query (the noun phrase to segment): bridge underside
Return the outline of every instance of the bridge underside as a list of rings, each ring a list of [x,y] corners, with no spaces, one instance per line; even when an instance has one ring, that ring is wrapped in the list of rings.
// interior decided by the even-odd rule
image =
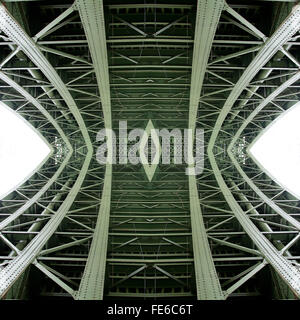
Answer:
[[[0,100],[16,111],[35,127],[52,146],[54,151],[44,164],[24,183],[0,201],[0,295],[2,299],[67,299],[90,300],[115,299],[197,299],[201,300],[246,299],[298,299],[300,295],[300,223],[299,200],[273,181],[247,153],[247,148],[267,125],[299,101],[300,30],[300,7],[295,1],[187,0],[157,0],[150,3],[114,0],[38,1],[10,1],[0,5]],[[179,129],[182,134],[180,140],[184,146],[184,129],[204,129],[204,170],[196,175],[187,175],[186,150],[182,150],[179,163],[175,155],[173,139],[170,145],[171,159],[169,164],[162,163],[147,165],[119,161],[124,150],[120,121],[127,121],[127,133],[133,129],[145,129],[151,124],[154,129]],[[114,129],[118,164],[99,163],[100,129]],[[200,152],[199,145],[194,141],[194,153]],[[128,149],[136,142],[130,141]]]

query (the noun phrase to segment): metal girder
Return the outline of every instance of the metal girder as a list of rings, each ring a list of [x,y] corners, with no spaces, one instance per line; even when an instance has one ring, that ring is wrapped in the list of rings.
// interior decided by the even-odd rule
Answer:
[[[109,216],[110,212],[112,171],[112,166],[107,163],[105,173],[102,197],[101,198],[101,204],[92,243],[84,273],[80,285],[76,298],[82,300],[103,300],[104,281],[106,264],[106,257],[108,237]],[[76,7],[79,12],[80,16],[86,35],[95,71],[100,94],[105,126],[106,129],[111,129],[111,104],[107,54],[105,25],[103,7],[102,1],[90,0],[89,1],[77,0]]]
[[[27,101],[34,105],[47,119],[50,122],[60,135],[63,140],[68,148],[72,153],[73,150],[72,146],[69,141],[69,140],[60,126],[56,121],[43,106],[39,103],[37,99],[36,99],[18,84],[8,76],[1,71],[0,72],[0,79],[5,82],[10,86],[20,93],[23,96],[27,99]]]
[[[63,161],[58,169],[55,173],[39,191],[30,199],[22,206],[12,214],[7,217],[7,218],[0,222],[0,230],[1,230],[7,226],[21,215],[31,206],[39,200],[42,196],[57,179],[64,169],[68,163],[71,157],[72,153],[70,151]]]
[[[46,35],[49,31],[63,20],[68,16],[74,11],[74,6],[71,6],[61,14],[44,28],[33,37],[33,39],[35,42],[39,39]]]
[[[247,126],[264,107],[265,107],[273,100],[279,95],[293,84],[300,79],[300,71],[299,71],[291,77],[277,88],[261,102],[249,116],[244,120],[242,124],[236,132],[229,145],[228,150],[231,150],[239,137],[243,131]]]
[[[250,0],[243,4],[224,6],[232,17],[229,22],[216,21],[212,7],[222,1],[200,0],[204,22],[199,30],[204,36],[196,44],[199,34],[197,29],[193,40],[192,22],[198,13],[194,4],[131,4],[125,3],[106,6],[105,18],[109,21],[106,42],[102,1],[79,0],[73,4],[36,4],[34,11],[40,13],[39,21],[46,26],[33,39],[37,48],[55,63],[55,71],[62,74],[67,88],[80,107],[79,111],[93,142],[100,126],[113,127],[102,120],[101,107],[107,107],[99,91],[109,92],[109,80],[102,70],[110,74],[114,130],[119,119],[130,120],[130,128],[144,127],[150,116],[156,127],[174,125],[181,127],[190,124],[188,116],[189,78],[193,72],[197,74],[192,81],[194,93],[198,96],[191,122],[194,128],[200,125],[207,129],[205,139],[206,144],[215,125],[218,131],[214,146],[214,155],[219,171],[207,164],[200,179],[184,177],[185,166],[159,166],[151,182],[146,181],[141,167],[119,166],[111,178],[112,194],[110,200],[106,200],[104,169],[92,157],[87,174],[75,198],[68,198],[72,205],[50,240],[39,252],[33,262],[49,279],[45,278],[46,289],[33,286],[33,290],[43,296],[61,296],[78,299],[103,299],[103,288],[109,297],[152,297],[156,298],[196,296],[200,299],[222,299],[251,294],[265,294],[264,286],[255,275],[266,263],[265,256],[249,256],[270,249],[258,236],[259,247],[251,240],[248,222],[241,222],[241,212],[248,217],[274,245],[284,260],[297,265],[298,256],[289,254],[288,249],[299,240],[299,232],[287,229],[280,216],[246,183],[224,151],[231,138],[244,120],[272,89],[287,76],[283,70],[297,71],[298,36],[291,38],[282,48],[288,58],[278,60],[280,53],[261,68],[263,79],[257,74],[253,83],[249,82],[230,112],[232,116],[220,120],[221,107],[238,78],[247,68],[249,59],[265,46],[266,37],[260,32],[264,12],[276,8],[275,4],[251,4]],[[55,184],[29,208],[25,207],[26,201],[39,192],[56,171],[57,165],[39,169],[35,176],[9,197],[3,200],[0,209],[0,220],[14,217],[24,207],[17,220],[2,228],[2,244],[5,250],[1,256],[1,269],[11,261],[16,261],[16,255],[27,255],[31,240],[45,231],[41,228],[52,219],[72,188],[58,189],[69,177],[72,187],[85,157],[87,141],[64,102],[70,103],[52,83],[39,74],[42,67],[31,64],[36,48],[27,51],[33,56],[27,59],[19,45],[0,34],[1,60],[2,72],[17,70],[14,74],[5,73],[20,82],[54,117],[76,149]],[[289,194],[268,181],[250,161],[242,168],[265,195],[294,219],[298,219],[296,200],[288,200]],[[0,96],[18,108],[20,114],[36,124],[41,134],[51,138],[56,135],[51,124],[34,107],[20,90],[15,93],[6,85],[0,85]],[[285,92],[296,97],[278,94],[266,109],[265,115],[256,115],[252,124],[255,130],[245,132],[246,140],[254,137],[264,126],[264,122],[274,118],[284,110],[290,101],[296,101],[297,86],[292,86]],[[240,212],[235,208],[234,212],[227,202],[218,183],[223,176],[229,189],[223,192],[232,196],[240,206]],[[200,43],[197,66],[191,65],[192,42],[195,47]],[[217,24],[216,36],[210,45],[211,32]],[[296,253],[299,246],[294,245],[291,252]],[[121,16],[121,22],[115,20],[114,15]],[[108,43],[109,61],[105,56]],[[188,23],[179,23],[186,16]],[[275,77],[265,77],[274,71]],[[214,179],[214,169],[220,178]],[[275,253],[273,264],[279,260]],[[33,4],[28,4],[29,14]],[[247,232],[240,228],[241,223]],[[32,77],[25,76],[28,71]]]
[[[231,294],[238,288],[263,268],[264,268],[267,263],[266,261],[263,261],[254,266],[251,271],[244,276],[238,281],[225,291],[226,292],[226,296],[228,296]]]
[[[268,261],[297,296],[300,297],[300,273],[287,259],[283,258],[280,254],[256,227],[244,213],[242,209],[233,196],[230,190],[226,184],[217,163],[213,150],[216,140],[225,119],[231,108],[242,92],[258,72],[272,57],[281,47],[285,43],[287,42],[300,27],[300,5],[297,5],[281,26],[275,32],[268,40],[244,72],[234,87],[226,101],[218,117],[209,141],[208,148],[208,156],[217,181],[228,204],[241,225],[256,245],[267,261]]]
[[[208,62],[210,52],[217,27],[221,14],[225,4],[223,0],[198,0],[195,31],[193,55],[192,70],[189,107],[189,128],[193,130],[195,129],[198,107],[204,77]]]
[[[299,221],[288,214],[276,204],[273,200],[268,198],[255,184],[247,175],[242,169],[238,162],[235,158],[231,150],[239,137],[243,131],[259,112],[281,93],[285,90],[291,85],[300,79],[300,70],[281,85],[275,90],[258,105],[255,109],[247,118],[242,124],[235,134],[230,143],[227,152],[232,162],[235,166],[243,178],[248,184],[259,196],[262,200],[266,203],[276,212],[293,226],[300,230],[300,225]]]
[[[260,38],[264,41],[268,40],[267,39],[267,37],[259,30],[252,24],[249,22],[236,11],[226,4],[225,9],[227,12],[237,19],[259,38]]]
[[[76,120],[80,128],[86,144],[91,154],[92,151],[92,146],[89,135],[86,128],[85,124],[74,100],[66,86],[61,79],[56,71],[42,53],[36,44],[26,33],[19,25],[10,14],[2,3],[0,6],[0,29],[7,34],[7,36],[17,44],[21,49],[31,60],[44,74],[50,81],[65,101]]]
[[[77,0],[75,4],[80,16],[83,25],[92,59],[96,75],[104,117],[105,126],[106,130],[111,128],[111,107],[110,90],[109,79],[108,64],[107,51],[105,27],[103,5],[102,1],[92,0],[85,1],[83,0]]]
[[[39,46],[40,50],[43,51],[47,52],[61,56],[71,59],[75,61],[81,62],[88,65],[93,66],[93,65],[94,64],[90,63],[84,59],[67,53],[51,48],[40,45]]]
[[[192,230],[193,246],[195,270],[197,293],[197,298],[200,300],[223,300],[224,296],[220,284],[215,268],[206,233],[203,221],[199,200],[195,176],[189,176],[190,204],[191,218]]]
[[[34,261],[33,264],[41,271],[66,291],[72,296],[76,295],[75,294],[75,290],[70,287],[64,282],[56,275],[54,274],[54,270],[48,267],[42,263],[40,262]],[[60,276],[62,275],[58,273]]]
[[[115,18],[129,27],[139,33],[143,36],[146,37],[147,35],[146,33],[132,24],[117,16],[114,16],[114,18]]]
[[[42,105],[25,90],[9,77],[0,71],[0,79],[4,81],[21,94],[41,112],[48,120],[54,127],[60,135],[63,140],[68,148],[69,151],[67,155],[56,172],[40,190],[21,207],[8,217],[2,221],[1,220],[0,227],[0,231],[22,214],[42,196],[56,180],[64,169],[68,162],[72,154],[73,149],[68,139],[63,131],[52,116],[48,113]]]
[[[228,241],[221,240],[210,236],[208,236],[209,238],[216,242],[226,246],[232,247],[232,248],[256,255],[261,255],[259,251],[243,246],[228,242]]]
[[[147,46],[143,43],[154,43],[149,46],[168,47],[172,47],[172,45],[167,43],[178,43],[177,45],[174,45],[175,48],[180,48],[187,49],[188,45],[193,43],[194,41],[190,39],[183,39],[163,38],[159,37],[155,38],[144,38],[135,38],[113,39],[109,39],[105,42],[114,44],[115,43],[125,43],[120,45],[112,45],[113,48],[131,48],[135,46],[134,44],[125,44],[128,43],[140,43],[136,47]],[[264,41],[254,40],[223,40],[215,39],[213,42],[213,46],[226,45],[242,45],[240,46],[249,45],[262,45]],[[36,42],[39,45],[75,45],[87,46],[89,41],[85,40],[42,40]],[[14,42],[0,42],[0,46],[5,46],[14,45]],[[300,45],[299,42],[290,41],[285,44],[287,45]],[[181,44],[182,43],[188,44],[187,45]],[[161,43],[165,43],[167,44],[159,44]]]
[[[238,191],[238,195],[242,201],[246,202],[246,206],[249,213],[251,213],[247,215],[251,216],[261,216],[259,213],[250,202],[247,197],[243,194],[242,195],[241,191],[237,185],[230,179],[229,180],[230,184],[232,185],[232,189],[235,191]],[[259,226],[263,231],[272,232],[272,230],[270,226],[266,224],[262,223],[259,223]]]
[[[144,265],[142,266],[125,277],[112,285],[114,286],[109,287],[112,288],[120,284],[136,275],[147,268],[148,266],[146,265]]]
[[[207,65],[210,66],[216,63],[229,60],[230,59],[253,52],[255,52],[261,49],[261,45],[253,47],[249,48],[248,48],[244,50],[233,53],[226,56],[223,56],[214,60]]]
[[[8,264],[5,268],[0,271],[0,296],[2,297],[7,291],[10,287],[30,264],[33,262],[45,244],[55,231],[67,213],[73,202],[78,192],[83,181],[90,162],[91,155],[85,159],[82,169],[76,181],[65,200],[61,205],[55,214],[44,227],[33,239],[21,252],[17,257]]]
[[[223,283],[224,287],[240,278],[247,274],[255,268],[260,264],[262,263],[260,262],[256,263],[258,264],[253,265],[245,270],[244,270],[235,276],[231,278],[225,282]]]
[[[73,98],[63,82],[55,70],[41,52],[34,42],[24,31],[9,13],[2,3],[0,6],[0,29],[6,33],[8,37],[14,41],[22,50],[38,67],[45,75],[64,99],[77,122],[79,126],[88,151],[85,158],[84,162],[76,181],[70,191],[68,195],[55,214],[31,242],[21,251],[19,255],[8,264],[5,268],[0,271],[0,296],[4,295],[10,287],[22,273],[34,260],[42,248],[58,227],[70,208],[82,184],[88,169],[91,159],[93,151],[90,138],[84,122]]]
[[[162,268],[156,265],[153,266],[153,267],[160,272],[170,278],[182,285],[184,287],[186,287],[186,284],[182,281],[180,280],[176,277],[168,272]]]
[[[184,3],[180,4],[161,4],[155,3],[131,4],[124,4],[120,3],[120,4],[113,5],[109,5],[107,6],[111,9],[125,8],[128,9],[132,8],[134,9],[143,8],[141,9],[148,8],[162,8],[181,9],[190,9],[194,6],[187,4]]]
[[[76,299],[81,300],[102,300],[103,298],[104,282],[106,265],[106,261],[108,237],[108,229],[110,209],[111,188],[112,170],[112,166],[107,163],[102,196],[101,199],[101,204],[98,216],[97,223],[94,233],[93,239],[85,269],[78,292],[76,294]]]
[[[235,158],[231,151],[228,151],[229,156],[238,171],[247,184],[252,188],[254,192],[256,192],[259,197],[275,211],[279,215],[287,221],[294,227],[298,230],[300,230],[300,225],[299,221],[291,216],[282,209],[273,201],[266,196],[255,184],[247,175],[243,170],[236,159]]]
[[[289,248],[291,248],[300,238],[300,234],[299,234],[293,238],[288,244],[281,249],[280,248],[280,253],[283,254],[285,254]]]
[[[186,16],[182,16],[184,17],[181,17],[178,19],[170,23],[154,33],[153,36],[155,36],[155,37],[159,35],[161,33],[165,31],[177,23],[186,18]]]
[[[7,238],[3,236],[4,235],[0,233],[0,238],[8,247],[14,251],[17,255],[20,254],[20,250],[10,242]]]
[[[245,99],[244,99],[240,101],[237,109],[232,115],[232,121],[238,114],[240,109],[244,108],[253,95],[258,90],[260,86],[258,85],[256,86],[250,87]],[[278,54],[277,53],[276,59],[280,61],[284,53],[285,57],[286,56],[291,60],[298,66],[298,61],[283,47],[281,47],[280,50],[283,54],[282,55]],[[248,21],[238,14],[238,13],[228,6],[227,5],[227,9],[229,13],[230,13],[246,25],[250,24],[249,23]],[[269,76],[273,71],[275,69],[270,68],[269,69],[263,70],[262,70],[258,76],[258,79],[264,80],[269,77]],[[278,27],[287,14],[285,14],[285,10],[281,10],[281,16],[283,16],[283,18],[278,19],[273,26]],[[258,30],[253,26],[252,26],[257,35],[257,36],[262,38],[264,42],[268,39],[263,33]],[[287,49],[291,47],[290,43],[287,47]],[[288,5],[284,7],[288,8]],[[250,26],[251,28],[251,23]]]
[[[224,0],[199,0],[197,8],[192,69],[189,108],[189,128],[194,131],[196,125],[196,121],[200,96],[204,77],[212,44],[221,13],[224,7]],[[203,221],[199,200],[195,176],[189,174],[189,193],[191,217],[193,246],[197,294],[197,298],[201,300],[224,299],[224,297],[215,268],[210,250],[208,241]]]

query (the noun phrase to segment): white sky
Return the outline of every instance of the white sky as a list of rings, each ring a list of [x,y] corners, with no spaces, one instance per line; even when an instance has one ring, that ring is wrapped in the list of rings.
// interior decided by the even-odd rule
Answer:
[[[264,134],[262,134],[249,150],[252,155],[261,166],[265,168],[274,179],[283,187],[300,199],[300,102],[299,102],[281,115],[272,124],[268,126]]]
[[[24,119],[19,116],[12,110],[0,102],[0,199],[2,199],[7,193],[11,191],[32,173],[40,164],[45,158],[49,154],[50,150],[48,146]]]

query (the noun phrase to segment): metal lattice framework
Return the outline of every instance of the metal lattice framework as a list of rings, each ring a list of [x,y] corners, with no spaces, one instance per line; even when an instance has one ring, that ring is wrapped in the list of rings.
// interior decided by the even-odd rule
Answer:
[[[179,298],[220,300],[237,297],[300,298],[300,240],[299,200],[275,183],[248,154],[247,149],[265,127],[299,100],[300,74],[299,50],[300,6],[293,1],[237,1],[233,0],[163,1],[147,4],[97,0],[53,1],[26,1],[7,1],[0,5],[0,99],[32,124],[51,146],[51,154],[27,181],[0,201],[0,295],[2,299],[26,299],[30,297],[64,297],[82,300],[98,300],[116,298]],[[125,163],[100,165],[96,158],[99,142],[98,131],[104,128],[120,132],[119,120],[126,120],[128,128],[204,129],[204,172],[199,175],[186,175],[187,165],[174,162],[150,167]],[[124,152],[117,138],[117,150]]]

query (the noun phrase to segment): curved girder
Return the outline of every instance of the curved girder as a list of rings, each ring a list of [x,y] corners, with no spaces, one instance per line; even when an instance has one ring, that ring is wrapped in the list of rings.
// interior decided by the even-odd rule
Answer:
[[[106,164],[101,204],[90,250],[85,268],[76,297],[76,299],[85,300],[102,300],[103,296],[105,276],[109,221],[111,202],[112,168],[112,164]],[[95,71],[98,87],[101,98],[101,102],[104,120],[105,128],[112,129],[111,110],[111,102],[109,76],[107,51],[103,3],[102,1],[94,0],[85,1],[77,0],[75,3],[80,15],[87,39]]]
[[[264,256],[267,261],[271,264],[281,277],[290,287],[297,296],[300,297],[300,273],[288,260],[281,256],[271,243],[264,237],[250,219],[246,216],[238,203],[233,196],[230,189],[227,185],[218,166],[213,150],[215,143],[224,121],[238,97],[258,72],[271,58],[294,34],[300,27],[300,7],[298,4],[284,22],[266,42],[239,79],[226,101],[218,117],[209,141],[208,148],[208,156],[217,181],[228,204],[241,225]]]
[[[75,118],[82,133],[84,140],[89,151],[92,152],[92,145],[86,126],[82,117],[72,96],[64,83],[56,71],[50,63],[43,54],[39,48],[31,38],[25,32],[18,24],[15,20],[6,9],[2,3],[0,9],[0,29],[7,34],[7,36],[17,44],[21,49],[30,59],[43,73],[47,77],[54,87],[59,93],[66,103]]]
[[[33,61],[49,80],[65,101],[77,122],[83,137],[87,150],[84,162],[77,178],[64,201],[60,206],[55,215],[52,216],[49,221],[33,240],[19,253],[17,257],[10,262],[5,268],[0,271],[0,295],[3,296],[11,286],[22,273],[34,260],[45,244],[60,224],[66,215],[77,195],[83,182],[89,167],[93,152],[92,144],[86,126],[74,100],[69,91],[55,70],[39,49],[35,43],[18,24],[5,8],[3,4],[0,5],[0,27],[7,35],[11,39],[16,43],[29,58]]]
[[[199,100],[209,56],[216,30],[223,9],[225,4],[223,0],[198,0],[195,31],[192,68],[189,108],[189,128],[194,131],[196,126],[196,122]],[[196,179],[194,175],[189,175],[189,193],[191,217],[193,245],[197,295],[198,299],[202,300],[213,299],[222,300],[224,297],[214,264],[207,237],[204,224],[197,190]]]
[[[231,150],[239,137],[243,131],[248,125],[262,109],[266,106],[281,93],[288,88],[292,84],[300,79],[300,71],[299,71],[280,86],[261,102],[242,124],[235,134],[230,143],[228,147],[227,152],[232,162],[235,166],[243,178],[252,189],[252,190],[256,192],[263,201],[269,205],[272,209],[293,226],[299,230],[300,230],[300,225],[299,221],[291,216],[278,206],[273,200],[268,198],[255,184],[247,175],[243,170],[238,162],[235,158]]]

